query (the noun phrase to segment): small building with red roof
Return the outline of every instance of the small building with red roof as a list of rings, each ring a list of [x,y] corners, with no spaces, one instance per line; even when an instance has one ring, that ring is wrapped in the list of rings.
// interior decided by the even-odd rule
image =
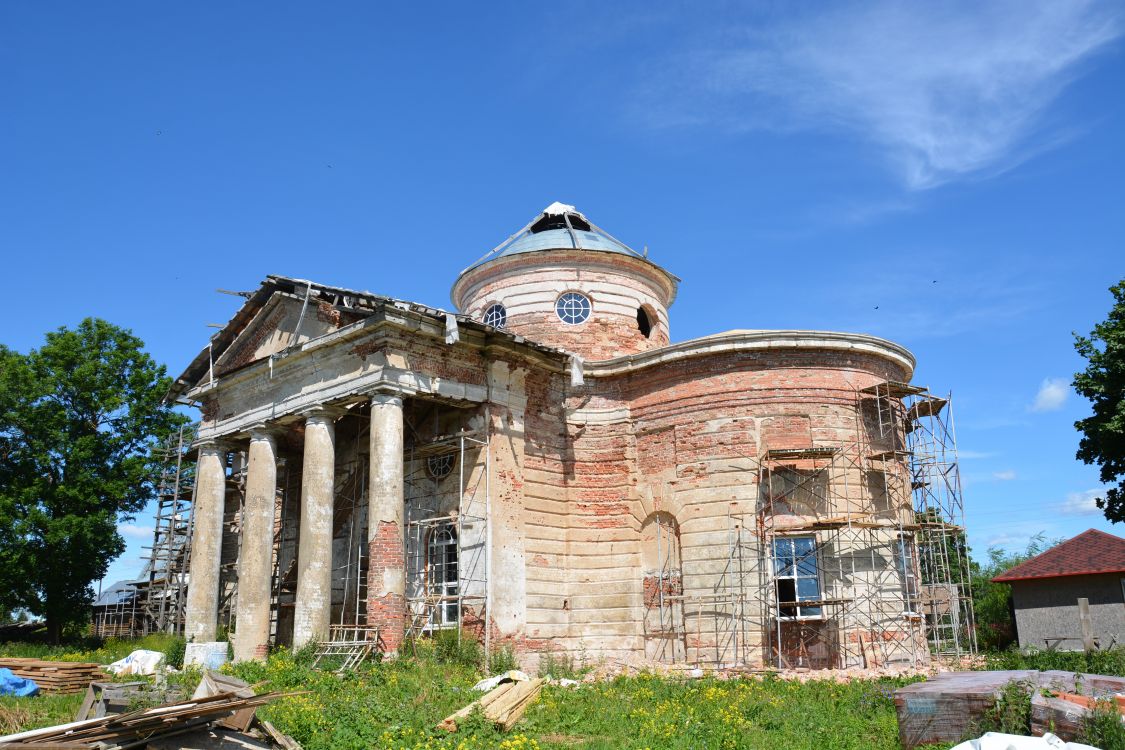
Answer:
[[[1088,599],[1093,635],[1098,648],[1125,644],[1125,539],[1096,529],[1090,529],[1006,571],[991,580],[1010,584],[1020,647],[1055,648],[1062,650],[1079,650],[1083,648],[1082,630],[1078,599]]]

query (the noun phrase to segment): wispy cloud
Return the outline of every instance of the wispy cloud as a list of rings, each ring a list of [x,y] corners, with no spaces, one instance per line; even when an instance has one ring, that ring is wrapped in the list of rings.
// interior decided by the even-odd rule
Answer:
[[[155,529],[151,526],[140,525],[131,523],[126,523],[118,526],[119,533],[128,538],[151,540]]]
[[[998,481],[1012,481],[1016,479],[1017,475],[1015,471],[1008,469],[1010,470],[1005,470],[993,472],[992,477]]]
[[[668,67],[652,71],[638,106],[650,124],[667,127],[718,126],[732,131],[817,129],[844,132],[869,142],[888,158],[908,189],[925,190],[956,179],[1002,172],[1072,136],[1074,124],[1057,123],[1051,132],[1043,131],[1044,115],[1052,101],[1085,69],[1088,60],[1122,35],[1121,7],[1087,0],[996,1],[927,4],[883,2],[815,10],[796,19],[756,19],[755,24],[728,24],[724,38],[696,41],[697,49],[670,56]]]
[[[986,452],[970,450],[958,450],[958,460],[972,460],[989,458],[995,456],[996,454],[992,452]]]
[[[1096,500],[1104,494],[1102,490],[1092,489],[1081,492],[1068,493],[1066,500],[1058,508],[1059,512],[1068,515],[1076,515],[1080,516],[1101,514],[1102,510],[1096,506]]]
[[[1028,408],[1033,412],[1049,412],[1061,409],[1070,394],[1069,383],[1063,378],[1046,378],[1042,383],[1033,402]]]

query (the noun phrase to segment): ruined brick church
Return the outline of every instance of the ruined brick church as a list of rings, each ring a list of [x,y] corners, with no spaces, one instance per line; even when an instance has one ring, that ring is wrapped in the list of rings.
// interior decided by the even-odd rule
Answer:
[[[949,400],[910,383],[916,360],[902,345],[864,334],[793,330],[732,330],[686,341],[673,340],[670,313],[681,279],[593,223],[573,207],[555,203],[453,281],[452,311],[306,280],[269,276],[175,381],[171,397],[199,408],[185,633],[200,642],[230,631],[236,659],[262,658],[272,644],[301,645],[350,632],[391,656],[417,639],[448,628],[482,640],[489,651],[510,646],[530,668],[542,654],[721,667],[872,667],[925,664],[933,654],[959,654],[974,649],[962,507]]]

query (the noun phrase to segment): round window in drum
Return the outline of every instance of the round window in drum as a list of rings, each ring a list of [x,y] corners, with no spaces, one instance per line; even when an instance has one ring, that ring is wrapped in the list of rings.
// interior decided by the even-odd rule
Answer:
[[[577,325],[583,323],[589,318],[591,311],[591,303],[587,297],[577,292],[567,292],[559,297],[556,303],[556,313],[562,322],[571,325]]]
[[[506,309],[503,304],[495,303],[486,308],[483,318],[483,322],[487,325],[497,328],[504,328],[506,321]]]
[[[434,455],[427,457],[426,464],[427,473],[434,479],[440,480],[446,478],[451,474],[455,464],[455,455],[452,451],[444,454]]]

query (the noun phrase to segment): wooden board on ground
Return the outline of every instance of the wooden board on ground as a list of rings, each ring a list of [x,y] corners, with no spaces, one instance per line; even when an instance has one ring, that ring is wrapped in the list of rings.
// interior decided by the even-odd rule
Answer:
[[[501,729],[508,730],[523,716],[526,710],[538,695],[545,683],[544,677],[528,681],[507,682],[498,686],[480,698],[451,715],[438,724],[438,728],[452,732],[457,730],[459,722],[463,720],[479,707],[486,718]]]

